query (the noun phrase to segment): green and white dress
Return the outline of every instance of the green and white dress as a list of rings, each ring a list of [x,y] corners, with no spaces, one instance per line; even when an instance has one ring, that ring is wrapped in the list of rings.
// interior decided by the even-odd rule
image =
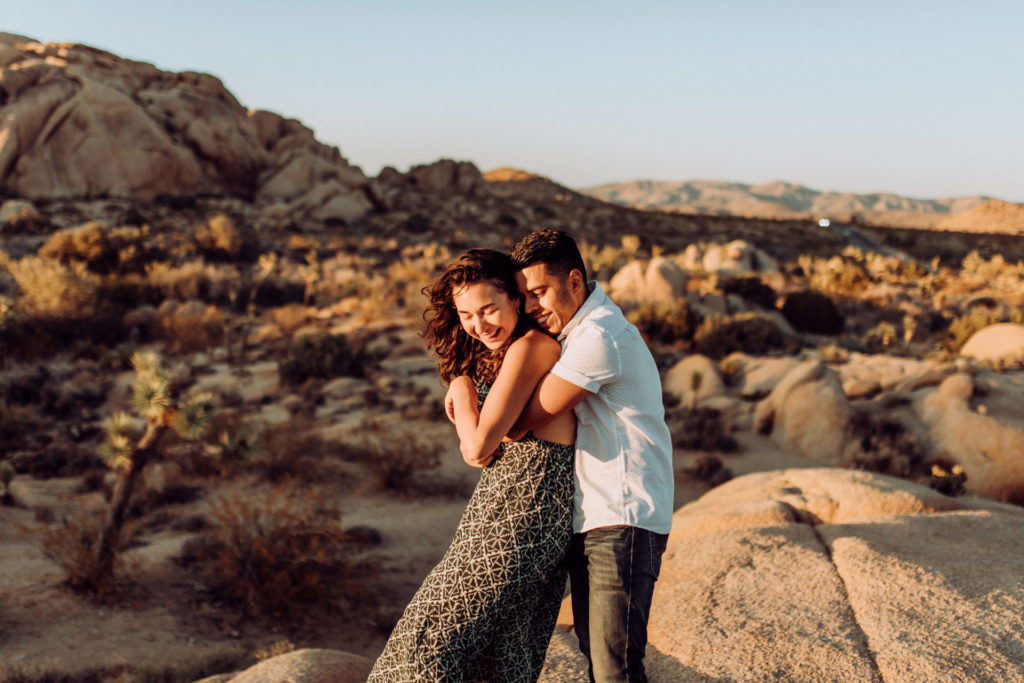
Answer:
[[[534,682],[539,677],[565,589],[568,551],[572,535],[574,447],[537,439],[530,434],[521,441],[502,444],[502,454],[483,470],[447,552],[424,580],[393,631],[370,676],[369,682],[430,682],[485,681],[489,683]],[[489,386],[480,388],[481,406]]]

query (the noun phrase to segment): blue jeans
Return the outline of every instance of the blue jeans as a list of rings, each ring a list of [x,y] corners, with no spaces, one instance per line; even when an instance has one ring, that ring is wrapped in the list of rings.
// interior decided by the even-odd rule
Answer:
[[[603,683],[613,681],[646,682],[643,659],[647,642],[647,626],[654,586],[660,572],[662,556],[668,536],[632,526],[613,526],[595,529],[574,535],[570,552],[570,573],[574,627],[581,651],[588,657],[590,681]]]

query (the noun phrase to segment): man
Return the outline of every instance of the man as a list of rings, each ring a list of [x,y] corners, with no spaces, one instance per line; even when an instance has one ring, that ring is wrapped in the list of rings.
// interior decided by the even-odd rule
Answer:
[[[651,599],[671,523],[674,486],[670,434],[665,423],[660,377],[653,359],[640,334],[595,282],[587,283],[585,266],[572,236],[552,229],[534,232],[519,241],[511,252],[527,313],[562,343],[562,357],[543,379],[509,435],[515,439],[570,409],[575,411],[578,421],[575,457],[576,482],[573,541],[570,557],[570,577],[575,628],[582,650],[589,660],[591,681],[647,681],[643,664]]]

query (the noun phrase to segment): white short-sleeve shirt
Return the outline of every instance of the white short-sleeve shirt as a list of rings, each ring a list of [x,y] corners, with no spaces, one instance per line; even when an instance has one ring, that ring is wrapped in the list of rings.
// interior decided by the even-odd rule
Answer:
[[[629,525],[667,534],[671,526],[674,484],[672,462],[671,436],[665,423],[660,376],[652,356],[637,328],[627,321],[620,308],[609,299],[597,283],[589,283],[590,294],[559,336],[563,355],[550,371],[555,375],[592,393],[574,408],[578,423],[575,451],[576,488],[575,493],[574,531],[578,533],[605,526]]]

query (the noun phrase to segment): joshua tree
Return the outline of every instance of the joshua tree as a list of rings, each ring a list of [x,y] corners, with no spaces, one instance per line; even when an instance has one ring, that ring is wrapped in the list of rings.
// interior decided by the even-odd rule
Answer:
[[[148,462],[157,456],[160,439],[172,427],[183,439],[200,438],[207,430],[214,411],[212,396],[208,394],[199,394],[177,402],[172,399],[167,371],[161,365],[159,357],[154,352],[136,352],[131,359],[137,378],[133,393],[133,407],[138,416],[145,420],[145,428],[141,436],[136,439],[133,434],[133,417],[123,412],[115,414],[105,422],[107,438],[101,449],[101,454],[108,465],[120,472],[112,497],[108,516],[100,538],[93,584],[98,587],[111,575],[128,504],[139,475]]]

